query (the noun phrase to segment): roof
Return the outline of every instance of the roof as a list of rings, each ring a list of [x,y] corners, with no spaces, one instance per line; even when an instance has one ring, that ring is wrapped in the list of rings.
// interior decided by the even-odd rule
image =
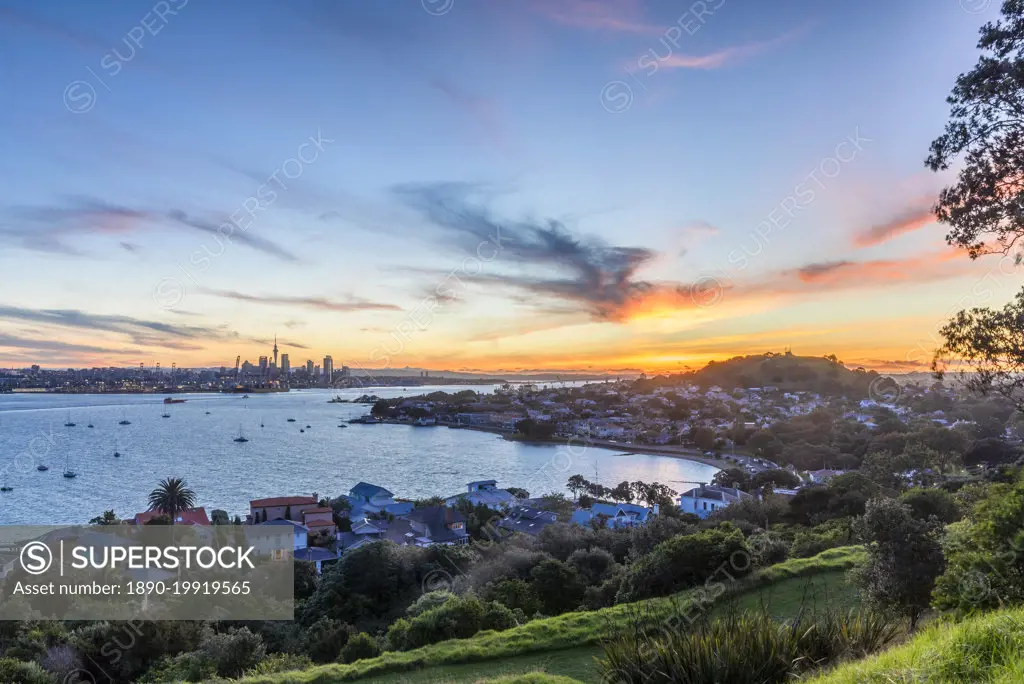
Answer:
[[[310,496],[291,496],[289,497],[276,497],[261,499],[251,500],[250,503],[251,508],[260,508],[310,504],[318,504],[317,500]]]
[[[409,513],[407,517],[409,521],[421,523],[427,528],[427,532],[433,541],[443,541],[466,537],[465,531],[455,532],[449,529],[448,525],[455,523],[465,523],[465,518],[455,510],[446,506],[430,506],[416,509]]]
[[[482,485],[492,485],[496,486],[497,482],[496,480],[482,480],[480,481],[476,481],[468,483],[467,486]]]
[[[200,507],[180,512],[174,524],[211,525],[210,521],[204,508]],[[165,514],[159,511],[151,510],[136,514],[135,519],[135,523],[141,525],[149,523],[153,519],[165,515]]]
[[[335,526],[335,524],[333,521],[319,520],[313,520],[311,521],[307,521],[304,525],[308,528],[320,527]]]
[[[695,498],[725,502],[731,502],[751,495],[736,488],[708,485],[691,489],[681,495],[679,499],[691,498]]]
[[[306,526],[301,523],[294,521],[283,519],[277,519],[267,522],[259,523],[260,526],[292,526],[298,530],[307,530]]]
[[[337,560],[338,556],[334,553],[326,549],[318,547],[307,547],[294,550],[294,556],[296,560],[312,562],[331,560]]]
[[[329,507],[318,507],[316,508],[306,509],[303,511],[303,515],[323,513],[333,513],[333,509]]]
[[[350,490],[350,494],[355,497],[367,499],[380,495],[392,497],[393,493],[382,487],[364,482],[360,482]]]

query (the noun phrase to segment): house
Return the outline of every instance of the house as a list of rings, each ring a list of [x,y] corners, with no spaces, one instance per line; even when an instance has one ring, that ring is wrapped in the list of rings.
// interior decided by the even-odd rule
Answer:
[[[695,514],[702,518],[706,517],[716,510],[721,509],[743,498],[750,497],[751,495],[736,488],[707,485],[692,489],[680,495],[680,508],[682,512]]]
[[[411,525],[412,531],[416,536],[416,545],[421,546],[446,545],[456,545],[469,543],[469,536],[465,528],[466,524],[465,518],[455,510],[446,506],[429,506],[414,510],[405,517]]]
[[[809,471],[808,475],[812,482],[816,484],[824,484],[836,476],[844,474],[845,471],[829,469],[819,469],[821,470]]]
[[[319,547],[305,547],[296,550],[294,556],[296,561],[310,562],[314,564],[317,574],[322,574],[325,564],[335,563],[340,557],[339,553],[333,552],[328,549]]]
[[[293,554],[298,550],[308,546],[308,528],[304,525],[294,521],[282,519],[276,519],[259,525],[260,531],[255,546],[257,555],[269,555],[275,560],[282,560],[286,558],[288,549]],[[289,544],[288,535],[291,531],[291,540]]]
[[[590,509],[580,509],[574,512],[570,522],[584,526],[589,526],[594,519],[604,520],[607,527],[615,529],[640,526],[646,523],[652,515],[658,515],[657,505],[653,508],[647,508],[639,505],[626,503],[594,503]]]
[[[342,497],[350,506],[348,517],[353,520],[361,519],[371,514],[386,513],[395,516],[405,515],[412,511],[415,506],[410,502],[395,502],[392,493],[384,488],[364,482],[360,482],[350,490],[349,494]]]
[[[318,507],[311,509],[307,509],[302,512],[303,518],[303,525],[308,529],[310,534],[328,537],[332,539],[337,535],[337,526],[334,520],[334,511],[329,507]]]
[[[211,523],[204,508],[200,507],[179,512],[174,521],[174,524],[195,525],[209,526]],[[134,516],[134,523],[138,525],[144,525],[149,523],[153,519],[164,515],[163,512],[151,510],[139,513]]]
[[[497,523],[497,527],[513,532],[518,532],[536,536],[546,527],[557,522],[557,515],[553,512],[527,506],[517,506],[505,517]]]
[[[259,499],[250,501],[250,511],[246,520],[247,524],[257,524],[278,519],[282,519],[302,522],[303,511],[319,507],[317,496],[314,492],[313,496],[294,496]]]
[[[516,501],[516,497],[507,491],[498,489],[496,480],[487,480],[468,483],[467,493],[459,494],[445,499],[445,506],[455,506],[461,500],[468,501],[474,505],[482,505],[497,511],[513,505]]]

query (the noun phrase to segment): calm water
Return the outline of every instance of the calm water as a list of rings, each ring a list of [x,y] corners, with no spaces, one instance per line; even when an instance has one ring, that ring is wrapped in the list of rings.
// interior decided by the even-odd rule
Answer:
[[[112,507],[121,518],[146,510],[148,494],[159,480],[168,476],[184,477],[205,507],[244,515],[252,498],[313,493],[336,497],[361,480],[387,487],[399,497],[448,496],[465,490],[465,484],[476,479],[497,479],[500,486],[522,486],[534,495],[562,491],[567,477],[575,472],[610,486],[625,479],[663,482],[680,491],[690,485],[687,481],[709,481],[717,469],[698,463],[660,456],[626,455],[605,449],[515,443],[489,433],[445,428],[390,425],[337,425],[368,412],[369,405],[325,403],[335,393],[351,399],[368,392],[384,397],[411,395],[450,387],[426,387],[403,391],[400,387],[340,391],[314,390],[251,396],[212,394],[177,395],[188,403],[165,406],[160,395],[0,395],[0,482],[14,489],[0,495],[0,524],[48,524],[81,523]],[[78,478],[62,478],[66,457]],[[240,428],[250,442],[234,443]],[[69,412],[77,427],[64,427]],[[50,471],[37,472],[38,464],[48,464]],[[490,393],[491,386],[467,388]],[[132,425],[118,425],[125,417]]]

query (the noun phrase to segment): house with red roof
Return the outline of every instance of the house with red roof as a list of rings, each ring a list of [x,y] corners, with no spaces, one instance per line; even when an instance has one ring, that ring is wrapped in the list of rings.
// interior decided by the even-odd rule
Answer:
[[[247,524],[258,524],[279,519],[288,520],[304,523],[303,515],[306,510],[321,508],[315,492],[312,496],[288,496],[250,500],[250,511],[246,520]]]
[[[177,525],[195,525],[210,526],[211,522],[204,507],[198,507],[179,512],[173,523]],[[151,510],[134,515],[134,521],[136,525],[145,525],[155,518],[166,515],[159,511]]]

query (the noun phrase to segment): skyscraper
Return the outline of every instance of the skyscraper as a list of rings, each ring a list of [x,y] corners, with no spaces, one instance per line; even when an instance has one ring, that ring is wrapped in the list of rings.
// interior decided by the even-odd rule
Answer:
[[[290,371],[290,361],[288,353],[281,355],[280,362],[281,374],[287,377]]]
[[[333,360],[332,356],[328,355],[324,357],[323,364],[323,375],[324,383],[328,385],[333,381]]]
[[[261,374],[265,375],[268,371],[268,356],[259,356],[259,366]]]
[[[314,364],[312,360],[307,360],[306,365],[306,372],[309,380],[312,380],[314,377]]]

